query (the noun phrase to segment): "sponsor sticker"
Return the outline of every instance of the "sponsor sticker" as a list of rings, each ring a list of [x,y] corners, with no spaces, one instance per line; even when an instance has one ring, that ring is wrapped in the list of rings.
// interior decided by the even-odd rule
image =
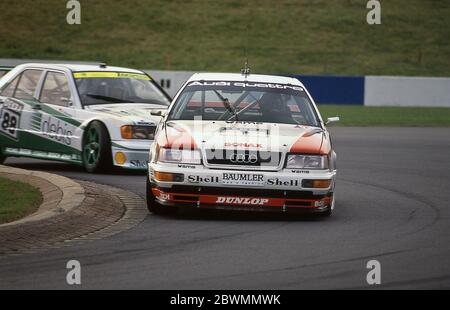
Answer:
[[[226,86],[230,86],[246,88],[255,88],[282,89],[300,91],[304,91],[302,87],[298,86],[282,84],[274,83],[264,83],[242,82],[235,82],[215,81],[194,81],[187,86],[216,86],[221,87]]]
[[[223,173],[222,180],[222,184],[229,185],[240,185],[261,186],[265,186],[264,177],[262,174],[252,174],[232,173]]]
[[[219,177],[215,176],[209,176],[203,177],[191,175],[189,175],[188,178],[188,182],[193,183],[219,183]]]
[[[259,198],[239,197],[219,197],[221,196],[217,197],[216,203],[222,204],[239,205],[258,205],[262,206],[266,205],[269,201],[269,199],[265,198]]]
[[[150,80],[150,79],[147,75],[141,74],[132,73],[120,72],[78,72],[73,74],[74,78],[78,79],[81,78],[129,78],[143,80]]]
[[[197,184],[202,183],[221,183],[224,185],[252,186],[263,186],[267,185],[274,186],[282,188],[289,187],[300,187],[301,183],[298,179],[281,179],[276,177],[272,178],[265,179],[264,175],[260,174],[249,174],[237,172],[223,172],[221,181],[219,176],[208,176],[188,175],[186,180],[190,183],[193,183]]]
[[[184,169],[195,169],[198,168],[194,165],[178,164],[178,167]]]
[[[278,178],[274,178],[272,179],[268,179],[267,182],[268,185],[286,187],[296,187],[300,186],[300,184],[299,180],[292,179],[290,180],[281,180]]]
[[[301,174],[308,174],[311,172],[307,170],[291,170],[292,173]]]
[[[252,143],[247,143],[229,142],[224,142],[224,147],[242,148],[262,148],[262,144]]]
[[[66,145],[71,147],[73,140],[73,134],[77,127],[71,124],[57,118],[55,118],[48,114],[42,116],[40,132],[43,136],[47,138]]]
[[[149,161],[147,160],[130,160],[130,164],[132,167],[139,168],[146,168],[148,165]]]

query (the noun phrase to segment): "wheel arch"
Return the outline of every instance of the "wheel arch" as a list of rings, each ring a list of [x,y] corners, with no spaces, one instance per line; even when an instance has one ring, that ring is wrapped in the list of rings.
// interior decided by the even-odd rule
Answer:
[[[85,122],[80,126],[82,129],[83,130],[82,135],[82,149],[84,145],[84,141],[86,134],[87,130],[92,124],[92,123],[96,122],[100,123],[104,128],[105,126],[109,138],[111,142],[112,138],[110,129],[104,120],[100,118],[92,118],[94,119],[90,119]]]

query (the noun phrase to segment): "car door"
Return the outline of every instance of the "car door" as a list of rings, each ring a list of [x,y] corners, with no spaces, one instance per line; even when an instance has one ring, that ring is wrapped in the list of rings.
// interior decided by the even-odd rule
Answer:
[[[33,116],[36,107],[40,106],[35,98],[36,92],[41,81],[43,70],[39,69],[26,69],[16,76],[0,90],[0,96],[4,97],[3,103],[0,107],[0,143],[4,152],[6,147],[10,149],[6,153],[10,155],[31,155],[31,150],[36,149],[39,144],[34,142],[33,131]]]
[[[50,153],[49,155],[72,160],[78,159],[79,151],[79,129],[80,123],[76,118],[76,108],[73,103],[75,94],[73,94],[69,83],[69,79],[65,73],[60,71],[49,71],[46,72],[39,95],[39,100],[42,104],[41,119],[41,127],[42,135],[55,143],[46,143],[46,151]]]

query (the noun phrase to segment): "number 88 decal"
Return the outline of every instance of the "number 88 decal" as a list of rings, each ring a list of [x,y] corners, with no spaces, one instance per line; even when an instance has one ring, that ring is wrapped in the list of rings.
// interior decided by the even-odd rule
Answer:
[[[20,116],[21,115],[17,113],[7,109],[3,109],[0,114],[0,120],[1,122],[0,127],[0,131],[8,136],[13,137],[11,138],[17,139],[17,130],[16,130],[19,123]]]

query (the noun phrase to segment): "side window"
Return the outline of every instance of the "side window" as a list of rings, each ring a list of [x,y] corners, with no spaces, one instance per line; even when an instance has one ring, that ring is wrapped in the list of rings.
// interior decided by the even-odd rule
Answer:
[[[17,85],[20,78],[20,75],[19,75],[12,81],[8,84],[7,85],[1,92],[1,96],[8,97],[13,97],[14,95],[15,90]]]
[[[14,95],[14,98],[21,99],[33,99],[34,97],[35,91],[40,79],[42,71],[40,70],[27,70],[22,73],[22,74],[18,85]]]
[[[61,106],[68,107],[71,96],[67,78],[63,73],[52,72],[48,72],[43,86],[40,98],[40,102]]]

